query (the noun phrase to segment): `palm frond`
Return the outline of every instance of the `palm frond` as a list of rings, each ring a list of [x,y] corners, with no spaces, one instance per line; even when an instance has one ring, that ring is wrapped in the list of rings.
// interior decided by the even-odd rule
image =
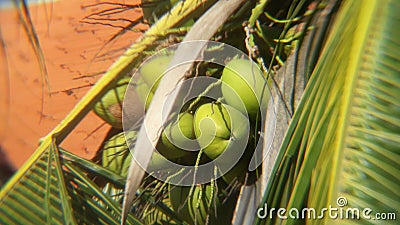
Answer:
[[[314,208],[318,214],[322,208],[334,207],[341,208],[336,201],[339,197],[345,197],[348,204],[342,208],[371,208],[373,212],[397,212],[400,208],[400,197],[398,193],[400,186],[399,172],[400,164],[400,152],[398,146],[400,138],[399,101],[395,96],[399,96],[400,84],[400,54],[400,42],[398,28],[400,20],[397,12],[400,8],[398,1],[347,1],[342,4],[326,45],[309,82],[301,102],[282,145],[280,154],[274,168],[274,175],[268,184],[263,203],[268,204],[268,208],[280,208],[293,209]],[[298,224],[299,220],[290,219],[282,221],[275,217],[258,220],[257,224]],[[362,218],[359,220],[344,220],[341,222],[371,224],[375,221]],[[318,224],[322,221],[310,219],[307,223]],[[327,213],[324,218],[325,222],[330,221]]]
[[[110,196],[103,193],[101,188],[96,185],[88,176],[90,170],[82,166],[85,163],[89,163],[88,168],[93,168],[105,176],[113,174],[98,166],[82,159],[76,163],[77,157],[63,150],[53,144],[41,154],[37,155],[25,164],[27,168],[23,173],[19,172],[7,185],[2,191],[0,197],[0,224],[7,224],[75,224],[119,224],[118,216],[121,210],[120,203]],[[128,224],[142,224],[131,215],[128,219]],[[74,158],[75,160],[68,160],[68,158]],[[123,182],[123,179],[115,179]]]

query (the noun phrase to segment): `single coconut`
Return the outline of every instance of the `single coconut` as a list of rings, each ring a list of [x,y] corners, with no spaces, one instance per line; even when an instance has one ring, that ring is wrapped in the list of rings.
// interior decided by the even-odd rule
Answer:
[[[251,118],[257,118],[257,115],[260,111],[260,107],[266,109],[269,97],[268,87],[266,79],[263,74],[255,63],[249,60],[239,59],[234,59],[227,64],[224,69],[221,77],[222,83],[221,87],[223,96],[227,104],[228,104],[245,113],[247,112]],[[244,103],[245,108],[242,107]]]
[[[239,111],[229,105],[223,104],[208,103],[199,107],[196,111],[194,117],[194,129],[197,140],[201,148],[208,157],[215,159],[225,151],[229,150],[236,151],[236,148],[245,148],[249,135],[249,123],[248,118]]]

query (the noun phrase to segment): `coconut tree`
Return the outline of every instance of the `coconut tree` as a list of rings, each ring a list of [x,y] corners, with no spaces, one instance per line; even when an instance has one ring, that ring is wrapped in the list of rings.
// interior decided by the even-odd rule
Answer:
[[[399,183],[400,150],[397,145],[400,139],[400,104],[397,98],[400,94],[399,15],[400,4],[396,0],[342,1],[327,0],[313,1],[243,1],[239,0],[225,1],[204,0],[166,1],[147,0],[133,7],[143,7],[145,20],[152,26],[107,71],[97,83],[56,128],[43,138],[40,145],[30,159],[21,167],[0,192],[0,220],[2,224],[80,223],[129,224],[280,224],[331,223],[334,218],[323,210],[335,207],[343,213],[336,220],[345,223],[376,224],[375,213],[383,213],[394,225],[400,208]],[[169,171],[159,160],[163,156],[170,157],[169,150],[179,152],[179,157],[171,159],[196,167],[215,158],[221,152],[215,152],[234,131],[226,124],[218,125],[219,118],[237,119],[225,115],[229,108],[224,100],[210,100],[201,95],[184,108],[185,112],[175,116],[163,132],[163,121],[154,120],[168,94],[176,88],[180,80],[194,76],[203,69],[208,76],[227,81],[234,76],[224,72],[224,68],[207,64],[195,64],[195,71],[190,63],[174,76],[165,75],[158,79],[147,77],[141,81],[135,80],[136,88],[145,86],[147,94],[142,102],[146,108],[142,128],[129,133],[110,134],[98,154],[100,161],[83,159],[58,146],[92,109],[118,127],[121,121],[107,110],[114,104],[121,108],[123,91],[119,89],[134,71],[146,72],[138,69],[148,56],[166,45],[193,40],[213,40],[229,44],[243,51],[254,61],[270,90],[270,99],[263,110],[251,112],[249,143],[246,148],[256,156],[262,156],[260,160],[243,159],[245,167],[235,170],[231,178],[212,179],[209,183],[184,187],[170,185],[154,178],[140,169],[129,153],[130,144],[135,143],[135,154],[148,159],[147,167],[157,166],[164,171]],[[175,136],[178,127],[188,139],[199,138],[201,152],[192,154],[183,153],[163,140],[168,136]],[[211,141],[212,145],[202,148],[205,142],[199,134],[201,126],[187,127],[187,123],[194,123],[204,117],[210,117],[216,126],[216,138]],[[18,5],[32,44],[37,47],[38,58],[45,69],[39,46],[26,6],[22,0]],[[166,150],[154,153],[152,146],[143,138],[149,135],[153,145],[164,145]],[[369,208],[370,212],[356,220],[357,212]],[[261,123],[257,116],[262,113],[268,115]],[[153,127],[146,134],[143,130],[144,124]],[[172,100],[166,107],[174,115]],[[264,143],[258,146],[250,142],[260,139]],[[203,52],[193,50],[194,57]],[[152,80],[156,85],[148,85],[147,80]],[[243,115],[237,109],[235,115]],[[235,134],[240,140],[241,132]],[[177,52],[186,52],[178,47]],[[271,208],[281,209],[278,213]],[[244,170],[243,176],[237,175]],[[177,60],[173,54],[171,60]]]

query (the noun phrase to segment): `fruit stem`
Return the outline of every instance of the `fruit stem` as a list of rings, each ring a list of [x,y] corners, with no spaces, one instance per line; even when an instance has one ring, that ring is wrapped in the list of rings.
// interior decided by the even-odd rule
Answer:
[[[203,92],[199,94],[195,100],[190,104],[187,110],[187,112],[190,112],[195,105],[201,100],[201,97],[204,97],[210,90],[218,85],[219,85],[223,82],[220,80],[217,81],[209,85]]]

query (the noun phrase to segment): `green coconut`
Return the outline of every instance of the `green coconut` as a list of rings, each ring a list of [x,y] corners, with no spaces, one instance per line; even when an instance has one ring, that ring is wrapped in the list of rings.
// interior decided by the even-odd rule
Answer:
[[[126,139],[130,140],[132,143],[136,141],[137,131],[131,131],[126,133],[122,132],[115,135],[105,142],[102,151],[102,166],[112,171],[121,176],[125,177],[127,176],[129,167],[132,160],[132,154],[129,149],[127,144]],[[168,168],[169,166],[165,161],[163,156],[156,152],[154,152],[148,167],[149,171],[159,171]],[[127,136],[124,135],[127,134]]]
[[[261,107],[266,108],[269,97],[268,86],[263,74],[255,63],[251,61],[242,59],[233,59],[225,67],[222,74],[221,79],[223,83],[221,86],[222,92],[226,103],[245,113],[247,112],[251,118],[255,118],[259,112]],[[243,107],[244,104],[246,111]],[[261,104],[258,104],[260,100]]]
[[[122,132],[111,137],[104,145],[102,155],[102,165],[107,168],[119,175],[126,177],[130,163],[132,159],[132,155],[130,154],[128,146],[126,145],[124,133]]]
[[[196,111],[194,117],[194,129],[199,145],[206,155],[212,159],[216,158],[229,148],[237,147],[234,142],[246,141],[248,138],[248,131],[249,122],[245,116],[241,112],[230,106],[225,104],[220,104],[208,103],[200,106]]]
[[[174,159],[186,156],[191,152],[186,150],[189,148],[194,148],[198,147],[187,142],[196,138],[193,126],[193,115],[189,113],[180,113],[176,121],[171,121],[166,127],[163,132],[161,137],[161,141],[162,145],[159,145],[158,151],[163,155],[169,159]],[[187,148],[185,149],[181,148]]]
[[[101,118],[112,126],[116,128],[122,128],[122,106],[124,97],[130,78],[128,77],[118,81],[116,87],[108,91],[100,100],[100,101],[95,104],[93,111]]]
[[[191,197],[189,198],[188,205],[189,213],[191,217],[197,224],[201,225],[206,224],[207,220],[207,216],[212,222],[215,218],[215,212],[221,205],[221,204],[216,194],[216,189],[212,190],[212,186],[210,185],[201,185],[195,187]]]
[[[145,109],[148,109],[149,106],[153,97],[154,93],[150,91],[150,87],[149,86],[144,80],[142,77],[139,77],[136,82],[135,85],[135,92],[136,92],[141,103],[144,105]]]
[[[231,222],[229,220],[225,220],[224,209],[220,200],[217,195],[217,187],[210,184],[197,185],[193,187],[193,191],[191,193],[191,187],[170,185],[169,190],[171,204],[174,210],[178,216],[190,224],[195,224],[202,225],[209,224],[228,224]]]
[[[162,77],[166,71],[166,70],[172,57],[164,55],[162,56],[158,56],[151,59],[147,61],[140,67],[139,72],[140,76],[137,79],[135,85],[135,90],[141,103],[145,105],[145,109],[148,109],[154,94]]]
[[[139,71],[143,79],[151,89],[152,92],[154,93],[157,88],[160,81],[163,75],[165,74],[169,64],[171,60],[171,56],[164,55],[160,55],[152,58],[144,63],[140,68]]]
[[[187,198],[188,198],[190,190],[190,187],[176,186],[171,184],[167,187],[169,187],[169,197],[172,208],[177,215],[183,220],[193,225],[193,221],[189,213],[188,204]]]

